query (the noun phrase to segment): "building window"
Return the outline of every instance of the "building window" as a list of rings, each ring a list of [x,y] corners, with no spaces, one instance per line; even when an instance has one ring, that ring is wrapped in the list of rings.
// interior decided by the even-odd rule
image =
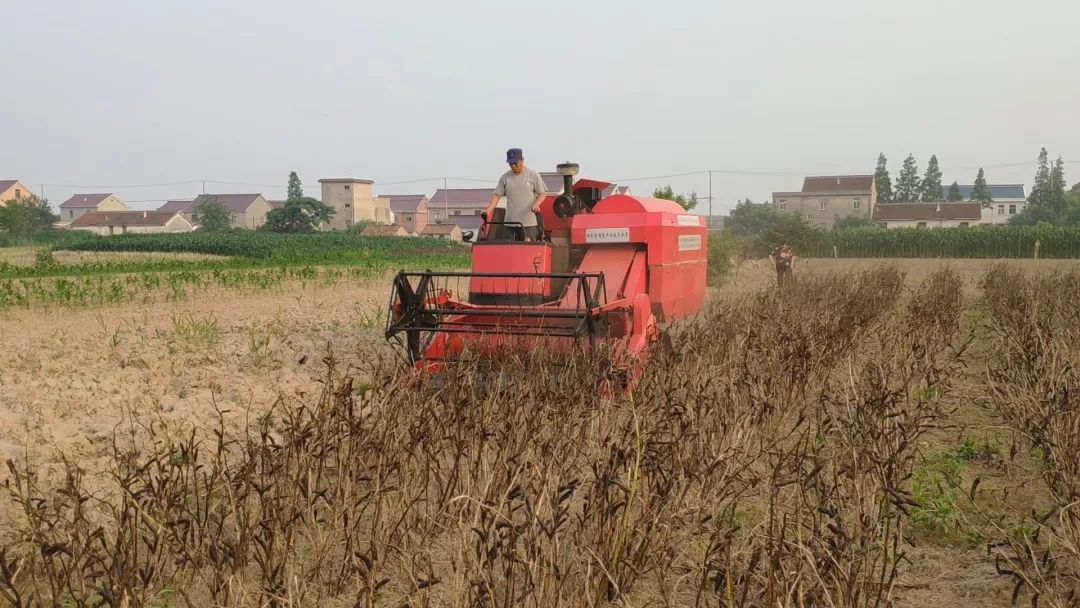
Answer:
[[[349,203],[345,203],[344,206],[346,208],[351,208],[351,204]]]
[[[350,185],[344,185],[344,189],[346,190],[350,190]]]
[[[852,208],[855,209],[860,209],[861,205],[861,200],[857,198],[852,200]]]
[[[821,199],[820,202],[820,210],[824,211],[828,209],[828,205],[829,203],[828,199]]]
[[[407,215],[406,217],[405,215],[405,221],[411,222],[413,219],[411,215]]]
[[[812,220],[813,218],[813,214],[811,213],[807,213],[806,218],[808,220]]]
[[[919,228],[926,228],[927,225],[926,222],[918,222],[916,227]]]
[[[21,190],[17,188],[16,188],[14,193],[15,199],[20,199],[21,197]]]
[[[1009,215],[1013,215],[1017,213],[1015,204],[1010,204],[1009,207]]]
[[[998,214],[1004,215],[1005,213],[1005,205],[1001,204],[1002,205],[998,205]]]
[[[73,218],[73,210],[69,210],[68,213],[68,218],[71,219]]]
[[[786,210],[787,201],[784,199],[782,199],[778,201],[778,208],[781,212],[782,211]]]
[[[454,209],[452,213],[453,215],[457,216],[461,214],[461,212],[462,211]]]

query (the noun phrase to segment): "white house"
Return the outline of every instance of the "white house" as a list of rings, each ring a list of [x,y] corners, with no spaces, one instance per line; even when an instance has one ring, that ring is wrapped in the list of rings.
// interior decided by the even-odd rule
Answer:
[[[888,228],[921,228],[966,227],[982,223],[983,211],[981,203],[964,202],[924,203],[878,203],[874,209],[873,220],[884,224]]]
[[[90,211],[76,218],[68,227],[73,230],[87,230],[103,236],[128,233],[162,233],[191,232],[195,227],[178,212],[146,211]]]
[[[993,201],[988,208],[984,209],[981,222],[985,224],[1007,224],[1012,217],[1023,212],[1027,206],[1027,201],[1023,184],[999,184],[987,186]],[[974,185],[959,185],[960,195],[963,201],[969,201]],[[947,198],[950,186],[942,186],[942,199]]]

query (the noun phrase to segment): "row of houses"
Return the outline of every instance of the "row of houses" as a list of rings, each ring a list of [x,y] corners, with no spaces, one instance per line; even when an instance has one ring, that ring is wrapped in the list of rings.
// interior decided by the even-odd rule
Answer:
[[[1023,184],[1005,184],[987,185],[993,201],[988,205],[969,201],[974,185],[959,185],[961,202],[926,203],[922,202],[878,202],[874,175],[841,175],[836,176],[812,176],[804,178],[801,191],[790,192],[774,192],[772,198],[773,207],[780,211],[800,214],[810,222],[823,228],[831,228],[839,220],[853,217],[870,219],[891,228],[965,227],[977,224],[1002,225],[1026,209],[1027,201]],[[947,198],[948,187],[942,187],[942,199]]]
[[[319,180],[322,202],[336,211],[327,229],[347,230],[358,224],[369,225],[365,230],[368,234],[421,235],[458,239],[465,233],[477,234],[482,220],[480,215],[492,198],[494,188],[437,189],[432,195],[420,194],[375,195],[373,180],[358,178],[327,178]],[[155,210],[133,210],[114,193],[79,193],[60,203],[58,227],[86,230],[105,235],[133,232],[184,232],[196,229],[199,207],[214,200],[228,209],[233,228],[256,229],[264,225],[269,212],[284,205],[285,201],[267,199],[260,193],[201,194],[189,199],[167,201]],[[0,201],[34,196],[17,180],[0,181]],[[562,194],[563,179],[555,173],[541,173],[549,195]],[[629,187],[614,185],[605,190],[605,196],[629,193]]]

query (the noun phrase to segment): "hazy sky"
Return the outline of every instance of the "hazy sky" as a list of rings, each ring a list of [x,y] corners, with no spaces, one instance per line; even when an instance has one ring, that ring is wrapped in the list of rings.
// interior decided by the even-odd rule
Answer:
[[[922,170],[931,152],[939,156],[946,181],[971,182],[977,165],[985,165],[990,182],[1031,182],[1039,146],[1066,158],[1068,182],[1080,181],[1080,41],[1078,0],[893,0],[707,2],[602,0],[387,2],[352,1],[204,0],[0,0],[0,21],[6,25],[0,66],[6,85],[0,100],[0,179],[17,178],[58,204],[76,191],[114,191],[137,208],[155,207],[154,199],[189,197],[202,190],[202,184],[125,188],[120,186],[207,179],[258,185],[207,184],[207,192],[262,192],[270,198],[281,197],[288,172],[295,169],[316,197],[319,177],[368,177],[382,193],[433,192],[440,182],[393,185],[387,183],[442,175],[493,180],[503,171],[506,147],[523,147],[528,165],[544,171],[567,159],[579,162],[589,178],[632,178],[712,169],[787,174],[766,176],[715,174],[713,189],[717,214],[745,195],[761,201],[773,190],[798,189],[803,174],[871,172],[878,152],[886,152],[894,177],[904,156],[914,152]],[[662,182],[704,195],[709,181],[702,175],[629,182],[637,193]]]

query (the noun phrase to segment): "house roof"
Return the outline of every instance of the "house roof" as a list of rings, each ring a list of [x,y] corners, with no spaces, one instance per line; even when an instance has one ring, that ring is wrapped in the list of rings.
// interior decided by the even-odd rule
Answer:
[[[16,184],[19,183],[18,180],[0,180],[0,192],[4,192],[12,187]]]
[[[95,208],[104,200],[113,194],[110,193],[97,193],[93,194],[77,194],[72,196],[58,207],[62,209],[87,208]]]
[[[70,228],[112,226],[163,226],[177,216],[177,212],[147,211],[112,211],[102,212],[94,211],[85,214],[76,219],[70,224]]]
[[[1009,184],[1005,185],[988,185],[992,199],[998,200],[1017,199],[1026,199],[1023,184]],[[960,195],[962,199],[966,201],[971,198],[971,193],[974,187],[973,185],[959,185]],[[942,186],[942,199],[947,198],[951,185]]]
[[[187,212],[189,207],[193,202],[193,200],[169,200],[156,210],[160,212]]]
[[[320,183],[355,183],[372,184],[376,183],[373,180],[360,178],[325,178],[317,180]]]
[[[370,225],[365,227],[361,234],[364,236],[401,236],[407,234],[407,233],[403,227],[398,225]]]
[[[602,194],[604,197],[622,194],[629,194],[630,190],[629,186],[621,186],[617,184],[612,184],[603,190]]]
[[[560,193],[564,190],[562,176],[557,173],[551,172],[540,172],[540,175],[545,184],[547,193]]]
[[[477,230],[483,225],[483,219],[478,215],[452,215],[441,223],[446,224],[452,224],[456,225],[463,230]]]
[[[879,203],[874,209],[873,219],[877,221],[920,221],[951,220],[978,221],[981,217],[982,204],[978,203],[962,202],[954,202],[950,203]]]
[[[381,195],[382,198],[388,198],[390,202],[390,208],[394,213],[411,212],[416,212],[422,203],[428,200],[426,195],[420,194],[409,194],[407,195]]]
[[[462,228],[455,223],[445,223],[441,224],[427,224],[420,234],[431,235],[447,235],[452,234],[455,228],[459,230]]]
[[[429,199],[429,208],[437,208],[445,203],[448,206],[485,208],[490,201],[494,192],[494,188],[479,188],[477,189],[438,189]]]
[[[837,176],[812,176],[804,178],[802,193],[831,193],[870,192],[874,180],[874,175],[841,175]]]
[[[191,203],[190,210],[196,210],[202,205],[210,200],[215,199],[227,208],[231,213],[245,213],[250,206],[259,198],[263,195],[260,194],[203,194],[195,198]]]
[[[267,200],[267,202],[271,208],[276,209],[283,208],[287,202],[286,200]]]

